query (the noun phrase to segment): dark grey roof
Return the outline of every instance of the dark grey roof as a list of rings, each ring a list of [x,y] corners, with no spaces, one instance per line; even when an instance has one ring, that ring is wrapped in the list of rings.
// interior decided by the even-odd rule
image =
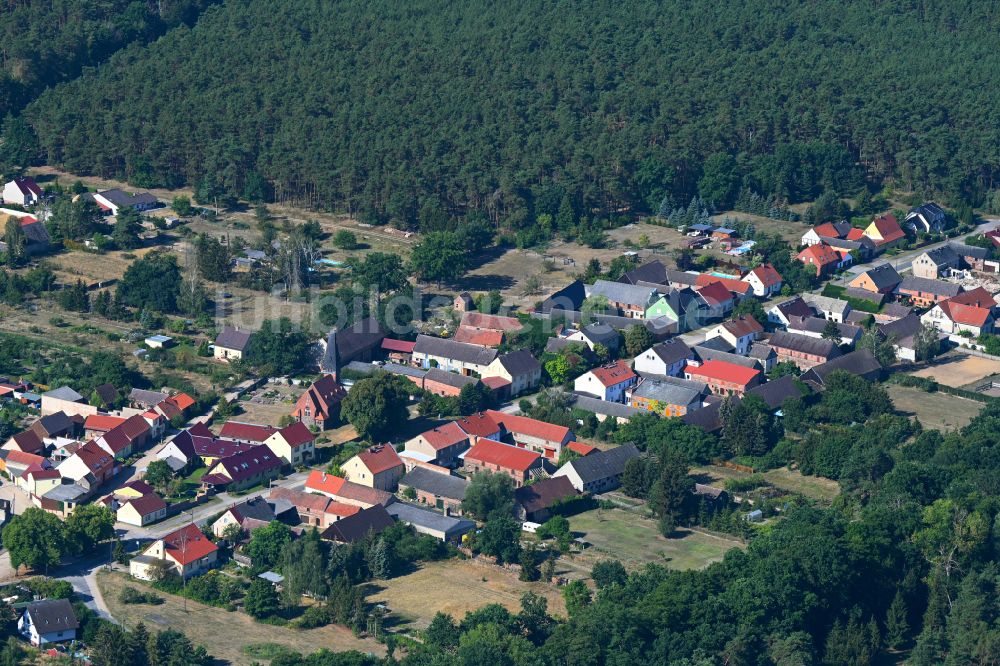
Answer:
[[[70,417],[63,412],[59,411],[49,415],[43,416],[30,426],[32,430],[43,437],[48,437],[64,433],[73,429],[74,425]]]
[[[838,344],[834,341],[782,331],[778,331],[772,334],[768,342],[772,348],[792,350],[801,353],[819,356],[825,358],[830,358],[839,355]]]
[[[596,344],[600,343],[609,346],[617,347],[619,340],[618,333],[613,327],[606,323],[598,322],[594,322],[580,329],[581,334],[592,343]]]
[[[903,279],[898,288],[899,291],[910,291],[917,292],[950,298],[958,295],[961,291],[960,285],[939,280],[910,276]]]
[[[883,293],[870,291],[859,288],[847,287],[844,293],[846,297],[851,298],[869,301],[879,307],[885,300],[887,295]]]
[[[650,303],[652,294],[656,292],[655,288],[602,280],[598,280],[586,289],[588,296],[600,295],[606,297],[611,303],[623,303],[629,305],[644,307]]]
[[[549,338],[546,343],[545,352],[554,353],[558,353],[564,349],[575,345],[580,351],[581,355],[588,356],[592,353],[585,343],[564,338],[554,337],[556,338]]]
[[[850,310],[850,304],[845,300],[824,296],[820,294],[805,293],[802,297],[805,302],[814,308],[823,311],[838,312],[843,314]]]
[[[826,327],[831,321],[818,317],[812,317],[804,318],[796,317],[790,319],[787,327],[789,332],[804,331],[817,334],[822,334]],[[842,338],[848,338],[853,339],[861,335],[862,329],[855,325],[847,323],[839,323],[833,322]]]
[[[564,499],[578,495],[570,480],[564,476],[543,479],[531,484],[519,488],[514,491],[514,499],[528,514],[550,508]]]
[[[691,287],[696,285],[698,274],[684,271],[667,269],[666,274],[669,285],[672,286]]]
[[[355,543],[361,540],[371,532],[377,534],[385,530],[393,524],[393,519],[381,504],[376,504],[371,507],[360,511],[350,516],[345,517],[331,524],[321,535],[324,539],[345,543]]]
[[[469,384],[477,384],[480,380],[473,376],[462,375],[437,368],[430,368],[424,375],[425,381],[432,381],[454,387],[460,389]]]
[[[654,260],[639,267],[627,272],[621,277],[619,281],[627,284],[636,285],[642,282],[660,285],[668,284],[667,268],[660,260]]]
[[[793,316],[812,316],[814,313],[812,307],[800,297],[797,296],[781,302],[775,305],[772,309],[776,309],[786,318]]]
[[[538,312],[543,313],[549,313],[555,310],[563,310],[576,311],[581,308],[586,298],[586,286],[582,281],[576,280],[560,290],[554,293],[543,301],[538,308]]]
[[[628,406],[621,403],[611,402],[580,394],[573,394],[572,398],[574,407],[584,411],[611,417],[628,419],[638,414],[648,413],[645,410]]]
[[[426,375],[426,371],[410,366],[393,363],[387,363],[382,366],[376,366],[391,374],[404,375],[404,376],[421,378]],[[371,365],[357,362],[353,362],[347,367],[352,367],[357,363],[371,367],[376,367]]]
[[[709,349],[720,352],[733,353],[736,347],[722,336],[715,336],[715,337],[707,339],[696,346],[701,349]]]
[[[702,345],[696,345],[693,350],[697,357],[703,362],[711,360],[719,360],[749,368],[762,369],[760,362],[756,359],[710,348]]]
[[[153,407],[169,397],[166,393],[159,392],[140,389],[132,389],[129,395],[129,401],[136,404],[139,404],[145,407]]]
[[[135,206],[140,205],[155,205],[159,203],[155,196],[147,192],[143,192],[131,194],[117,188],[113,188],[99,193],[102,197],[119,207]]]
[[[271,521],[275,519],[275,511],[271,504],[263,497],[254,497],[234,506],[230,508],[236,512],[240,519],[250,518],[265,521]]]
[[[503,367],[513,376],[529,374],[539,371],[542,367],[528,349],[522,349],[500,356],[499,360]]]
[[[39,634],[46,634],[79,628],[79,623],[69,600],[63,599],[53,599],[33,602],[27,605],[25,612],[29,617]]]
[[[650,350],[657,356],[668,366],[672,365],[683,360],[691,358],[692,354],[690,347],[681,339],[676,338],[671,340],[654,345]]]
[[[837,370],[841,370],[870,379],[876,378],[881,371],[882,367],[869,349],[859,349],[812,368],[802,375],[801,379],[821,388],[825,383],[826,376]]]
[[[325,372],[336,373],[340,367],[358,359],[363,354],[380,345],[386,334],[378,320],[373,317],[369,317],[340,329],[332,329],[328,334],[323,357],[320,363],[320,369]]]
[[[707,384],[674,378],[653,379],[645,378],[632,390],[632,395],[651,400],[659,401],[667,405],[680,405],[685,406],[701,402],[701,398],[707,393]]]
[[[945,245],[926,252],[925,255],[934,263],[939,266],[955,264],[959,261],[960,257],[950,245]]]
[[[892,317],[901,318],[911,313],[913,308],[898,303],[890,302],[884,306],[880,313],[880,317],[887,318]]]
[[[963,257],[972,257],[981,260],[988,258],[989,254],[989,250],[986,248],[968,245],[961,243],[954,242],[949,244],[957,254]]]
[[[773,349],[764,342],[754,342],[748,355],[751,358],[762,361],[770,359],[776,355]]]
[[[597,452],[581,458],[576,459],[567,464],[573,468],[585,484],[622,474],[628,460],[639,457],[641,454],[634,444],[629,443],[608,450]]]
[[[900,275],[890,263],[884,263],[870,268],[862,274],[868,276],[872,281],[877,289],[881,290],[887,288],[893,287],[901,281]]]
[[[906,217],[909,218],[914,215],[920,215],[929,220],[940,219],[945,217],[946,215],[944,211],[939,205],[934,202],[927,202],[911,210]]]
[[[106,404],[110,404],[116,401],[118,396],[117,389],[113,384],[107,383],[96,386],[94,390],[98,395]]]
[[[249,343],[252,333],[244,330],[239,330],[233,327],[225,326],[219,333],[215,341],[215,346],[236,350],[241,352],[245,351]]]
[[[399,485],[409,487],[438,496],[460,501],[464,499],[469,482],[468,480],[453,475],[435,472],[422,467],[416,466],[399,480]]]
[[[50,241],[50,237],[43,223],[39,221],[22,225],[21,227],[25,235],[28,244],[38,244],[47,245]]]
[[[722,425],[720,414],[720,409],[723,402],[722,400],[709,404],[700,409],[688,412],[681,417],[682,422],[699,428],[706,432],[715,432],[721,429]],[[731,398],[732,404],[737,404],[739,400],[738,396]]]
[[[799,387],[799,383],[791,376],[785,375],[775,380],[767,382],[754,387],[748,391],[748,393],[760,397],[768,406],[772,410],[779,408],[786,399],[791,398],[797,398],[802,396],[802,392]]]
[[[395,502],[385,509],[389,515],[401,522],[420,527],[444,534],[446,539],[450,539],[475,529],[476,525],[473,521],[447,516],[440,513],[401,502]]]
[[[418,335],[414,347],[414,352],[458,361],[465,363],[475,364],[485,366],[492,362],[498,354],[495,349],[473,344],[457,342],[453,340],[423,335]]]
[[[919,316],[913,312],[906,316],[906,317],[878,326],[878,331],[885,337],[891,337],[900,342],[906,341],[914,335],[921,327],[921,321]]]
[[[635,325],[643,325],[656,337],[662,338],[671,333],[676,331],[676,322],[665,317],[657,317],[649,319],[638,319],[616,315],[588,313],[586,320],[606,324],[617,330],[623,331]],[[562,310],[557,313],[568,323],[581,324],[585,318],[581,311]],[[543,319],[551,316],[545,313],[537,312],[532,315]]]

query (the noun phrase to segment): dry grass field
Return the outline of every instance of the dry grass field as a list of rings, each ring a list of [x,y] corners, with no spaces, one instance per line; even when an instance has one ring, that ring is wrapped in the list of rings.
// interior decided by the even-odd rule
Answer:
[[[185,609],[183,598],[158,592],[165,600],[163,604],[153,606],[142,604],[123,605],[119,600],[120,591],[125,585],[140,586],[141,583],[131,582],[122,573],[98,573],[97,582],[112,615],[127,626],[133,626],[142,620],[150,631],[160,631],[170,628],[184,633],[196,644],[204,645],[213,656],[228,663],[247,666],[256,660],[243,652],[244,645],[267,642],[284,645],[294,650],[307,653],[323,647],[336,651],[356,650],[384,655],[384,647],[375,641],[355,638],[349,629],[341,626],[329,626],[306,630],[299,630],[258,623],[244,613],[228,611],[187,600]]]
[[[413,630],[426,628],[437,611],[447,613],[460,620],[469,612],[491,603],[498,603],[516,613],[520,608],[520,598],[526,591],[532,591],[547,598],[549,614],[565,618],[565,605],[559,592],[554,586],[539,582],[532,583],[519,581],[516,574],[490,566],[482,566],[466,560],[449,560],[422,564],[415,572],[389,580],[368,584],[367,603],[385,603],[395,619]]]
[[[762,473],[766,481],[775,487],[790,493],[796,493],[812,499],[829,502],[833,500],[840,492],[839,483],[833,480],[815,476],[807,476],[798,471],[785,467],[771,470]],[[724,467],[712,465],[705,465],[691,470],[692,474],[700,477],[700,482],[721,487],[727,479],[745,478],[750,474]]]
[[[939,383],[956,388],[976,383],[980,380],[995,374],[1000,374],[1000,361],[978,357],[959,354],[947,356],[925,368],[909,373],[914,376],[932,378]]]
[[[887,390],[897,410],[918,419],[927,428],[947,431],[964,427],[980,412],[985,404],[972,400],[940,392],[929,393],[918,388],[895,385],[886,385]]]

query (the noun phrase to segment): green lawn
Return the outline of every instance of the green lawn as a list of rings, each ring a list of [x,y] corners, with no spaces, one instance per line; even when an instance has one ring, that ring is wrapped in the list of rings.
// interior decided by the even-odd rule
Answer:
[[[570,517],[570,525],[575,536],[581,536],[593,546],[574,558],[589,558],[596,560],[615,558],[635,568],[649,562],[658,562],[675,569],[699,569],[722,559],[725,552],[734,547],[743,547],[739,541],[682,529],[677,531],[677,535],[668,539],[660,534],[655,521],[621,509],[596,509]]]

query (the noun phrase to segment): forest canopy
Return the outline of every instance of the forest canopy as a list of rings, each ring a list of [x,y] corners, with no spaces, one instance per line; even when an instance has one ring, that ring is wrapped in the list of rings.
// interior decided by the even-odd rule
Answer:
[[[370,220],[429,231],[445,230],[473,212],[515,233],[567,210],[577,217],[656,211],[700,193],[722,208],[743,189],[790,202],[811,200],[826,191],[851,196],[867,181],[955,201],[979,202],[1000,174],[1000,54],[994,46],[1000,15],[991,4],[966,0],[912,0],[718,3],[707,0],[616,0],[469,2],[358,0],[283,3],[279,12],[270,0],[231,0],[206,10],[192,27],[179,26],[152,44],[127,46],[104,65],[43,94],[24,114],[39,138],[36,159],[80,173],[125,177],[136,187],[194,185],[204,201],[221,192],[251,200],[270,199],[352,212]]]

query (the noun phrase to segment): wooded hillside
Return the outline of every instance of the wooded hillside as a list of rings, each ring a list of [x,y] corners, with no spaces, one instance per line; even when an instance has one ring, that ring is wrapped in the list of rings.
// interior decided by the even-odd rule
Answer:
[[[946,199],[979,201],[1000,171],[1000,54],[995,45],[1000,15],[988,2],[931,0],[718,3],[707,0],[591,0],[484,2],[345,0],[337,2],[283,2],[279,12],[270,0],[230,0],[205,12],[193,28],[180,27],[146,48],[127,48],[102,67],[43,95],[26,112],[40,139],[39,159],[79,172],[128,177],[135,186],[197,184],[204,195],[217,189],[250,199],[271,198],[351,211],[406,226],[480,210],[511,230],[534,224],[538,213],[556,214],[564,194],[569,194],[578,215],[658,210],[665,193],[683,205],[697,192],[723,206],[744,186],[794,202],[812,199],[826,189],[853,196],[866,178]]]

